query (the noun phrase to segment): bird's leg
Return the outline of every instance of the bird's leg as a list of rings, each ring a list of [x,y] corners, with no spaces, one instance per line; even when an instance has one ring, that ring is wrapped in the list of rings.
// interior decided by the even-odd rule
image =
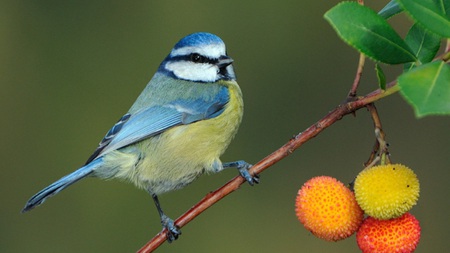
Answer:
[[[253,174],[255,175],[250,175],[249,171],[248,171],[251,167],[252,165],[242,160],[239,161],[231,162],[224,163],[222,164],[224,168],[237,168],[241,176],[252,186],[256,183],[257,185],[259,182],[259,175]]]
[[[151,195],[155,203],[157,209],[160,216],[162,226],[168,230],[167,235],[167,241],[170,243],[178,238],[179,235],[181,235],[181,231],[174,223],[174,221],[164,214],[164,213],[160,205],[157,195],[152,193]]]

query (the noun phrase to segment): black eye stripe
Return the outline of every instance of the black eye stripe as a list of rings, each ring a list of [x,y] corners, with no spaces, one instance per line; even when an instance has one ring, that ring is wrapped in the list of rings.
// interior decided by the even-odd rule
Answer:
[[[203,63],[207,62],[207,58],[199,54],[195,53],[191,54],[190,55],[190,61],[197,63]]]
[[[177,61],[188,61],[196,63],[205,63],[214,64],[214,65],[218,63],[218,59],[212,59],[205,56],[201,55],[197,53],[193,53],[188,55],[183,55],[171,57],[170,61],[174,62]]]

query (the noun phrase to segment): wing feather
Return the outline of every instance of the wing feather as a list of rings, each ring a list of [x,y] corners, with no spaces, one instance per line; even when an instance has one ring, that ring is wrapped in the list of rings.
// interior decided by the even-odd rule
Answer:
[[[222,87],[216,95],[211,99],[207,100],[203,99],[189,100],[175,100],[168,104],[163,106],[154,106],[143,109],[133,114],[127,113],[110,129],[94,152],[89,158],[86,163],[87,164],[99,157],[111,151],[119,149],[143,140],[150,137],[155,136],[173,127],[180,125],[185,125],[193,123],[197,121],[213,118],[219,116],[223,111],[225,106],[229,100],[229,95],[227,87]]]

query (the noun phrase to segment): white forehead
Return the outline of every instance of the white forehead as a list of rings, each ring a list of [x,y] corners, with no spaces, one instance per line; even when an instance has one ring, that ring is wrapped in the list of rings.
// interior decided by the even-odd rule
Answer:
[[[215,43],[211,44],[207,44],[196,46],[186,46],[178,48],[172,50],[170,54],[171,57],[179,56],[188,55],[192,53],[197,53],[201,55],[212,59],[216,59],[226,54],[226,49],[224,43]]]

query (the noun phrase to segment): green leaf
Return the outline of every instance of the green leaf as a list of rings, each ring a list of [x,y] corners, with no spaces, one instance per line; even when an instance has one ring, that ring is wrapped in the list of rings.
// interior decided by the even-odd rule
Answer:
[[[450,114],[450,66],[442,61],[438,61],[423,65],[401,75],[398,79],[398,84],[400,88],[400,92],[405,99],[412,105],[415,110],[416,117],[421,117],[433,114]]]
[[[386,88],[386,80],[385,75],[382,69],[378,63],[375,66],[376,73],[380,89],[385,90]]]
[[[330,23],[340,37],[348,44],[369,57],[377,61],[389,64],[397,64],[409,62],[414,62],[416,58],[413,53],[406,44],[387,22],[374,11],[367,7],[362,6],[355,2],[344,2],[335,6],[324,15],[325,19]]]
[[[448,0],[398,0],[398,1],[405,11],[409,13],[412,18],[417,22],[421,24],[427,29],[440,35],[447,38],[450,38],[450,22],[449,5]]]
[[[444,11],[445,14],[446,12],[446,15],[449,19],[450,17],[450,1],[443,0],[442,3]]]
[[[400,6],[395,0],[391,0],[383,9],[378,12],[378,16],[379,15],[385,19],[388,19],[393,16],[402,12],[403,10]]]
[[[418,59],[420,64],[431,62],[435,56],[440,47],[441,37],[433,33],[426,30],[421,26],[415,23],[411,28],[406,36],[405,41],[407,43]],[[413,68],[416,67],[416,63],[406,63],[403,70],[408,71]]]

